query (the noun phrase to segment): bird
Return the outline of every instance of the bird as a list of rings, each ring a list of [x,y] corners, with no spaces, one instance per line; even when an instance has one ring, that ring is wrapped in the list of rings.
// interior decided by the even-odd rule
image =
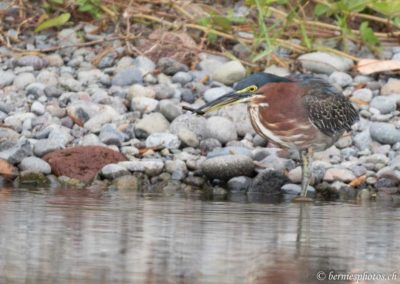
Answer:
[[[323,151],[331,146],[347,131],[351,131],[351,126],[360,119],[357,111],[347,97],[325,79],[307,74],[299,74],[283,77],[263,72],[259,72],[248,76],[235,84],[232,91],[196,109],[189,107],[184,108],[199,115],[203,115],[229,105],[240,103],[247,104],[248,113],[255,132],[265,139],[272,141],[281,147],[295,150],[299,153],[302,172],[301,190],[300,195],[296,197],[296,201],[313,201],[307,195],[307,190],[310,182],[312,171],[312,160],[314,152]]]

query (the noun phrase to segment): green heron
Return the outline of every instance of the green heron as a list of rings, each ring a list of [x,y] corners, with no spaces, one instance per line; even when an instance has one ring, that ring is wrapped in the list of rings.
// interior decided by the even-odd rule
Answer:
[[[345,131],[351,130],[351,126],[359,119],[358,113],[347,98],[325,80],[307,75],[298,75],[290,77],[281,77],[266,73],[255,73],[240,81],[236,84],[233,91],[197,109],[185,108],[201,115],[216,110],[225,106],[240,103],[247,103],[252,125],[257,133],[264,138],[270,140],[283,147],[299,151],[302,169],[302,178],[300,200],[307,200],[307,191],[311,175],[312,157],[314,151],[323,151],[335,143]]]

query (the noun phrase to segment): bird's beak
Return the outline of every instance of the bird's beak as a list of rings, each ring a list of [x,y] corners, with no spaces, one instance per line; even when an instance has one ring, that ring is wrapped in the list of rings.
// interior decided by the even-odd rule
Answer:
[[[218,98],[217,99],[206,104],[197,109],[191,109],[187,107],[185,108],[196,113],[202,115],[206,113],[218,110],[225,106],[248,101],[252,94],[242,91],[235,91],[228,93]]]

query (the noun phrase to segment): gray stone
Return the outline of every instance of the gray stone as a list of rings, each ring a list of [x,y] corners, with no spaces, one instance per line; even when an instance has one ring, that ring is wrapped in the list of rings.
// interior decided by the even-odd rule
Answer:
[[[105,124],[101,129],[99,136],[100,141],[103,143],[107,145],[115,145],[120,146],[121,144],[125,139],[125,135],[116,128],[115,125],[111,124]]]
[[[103,124],[108,123],[115,119],[119,119],[120,115],[115,109],[110,106],[106,105],[102,105],[100,109],[99,108],[97,114],[93,116],[88,120],[84,123],[84,127],[92,132],[99,132]]]
[[[373,94],[371,90],[366,88],[362,88],[355,91],[354,92],[352,96],[352,98],[364,101],[365,102],[370,102],[372,100]]]
[[[374,98],[373,98],[370,104],[370,107],[377,109],[382,114],[387,114],[395,111],[396,109],[396,101],[393,99],[387,96],[378,96]]]
[[[138,68],[142,73],[144,75],[150,73],[154,71],[156,67],[155,63],[150,59],[148,57],[142,56],[137,56],[133,61],[134,66]]]
[[[16,88],[21,90],[23,89],[30,84],[34,82],[35,82],[35,76],[31,73],[20,73],[15,77],[14,82],[13,82]]]
[[[216,88],[212,88],[208,89],[205,91],[203,96],[205,101],[208,103],[215,100],[224,95],[232,91],[233,90],[232,88],[224,87],[214,87]]]
[[[28,95],[32,95],[36,97],[39,97],[44,95],[44,93],[45,85],[41,83],[37,82],[36,82],[29,84],[26,88],[26,94]]]
[[[228,142],[231,141],[237,140],[237,134],[236,130],[235,125],[232,121],[224,117],[214,116],[209,118],[208,117],[206,125],[208,133],[208,137],[214,138],[218,140],[223,144]]]
[[[236,104],[234,105],[225,107],[222,109],[218,111],[218,115],[221,116],[225,117],[232,121],[235,125],[236,130],[238,135],[240,136],[244,136],[247,134],[255,134],[255,131],[251,123],[250,117],[248,113],[247,106],[246,104]]]
[[[180,143],[181,143],[179,139],[176,135],[169,133],[154,133],[150,135],[149,135],[146,140],[146,147],[150,148],[153,147],[161,147],[169,149],[177,149],[180,147]]]
[[[128,170],[124,167],[120,165],[116,164],[107,164],[109,165],[105,165],[101,170],[101,175],[107,179],[113,179],[130,174]]]
[[[168,100],[161,100],[159,104],[160,111],[164,116],[166,118],[170,121],[172,121],[177,117],[182,114],[182,110],[179,104],[172,102],[174,101]]]
[[[301,62],[303,69],[316,73],[331,74],[336,71],[340,71],[343,72],[347,71],[352,68],[353,64],[352,60],[334,54],[322,52],[313,52],[311,53],[303,54],[297,59]]]
[[[83,145],[87,146],[88,145],[102,145],[102,144],[98,136],[92,133],[90,133],[81,138],[80,144]]]
[[[183,72],[187,72],[189,69],[187,66],[179,62],[172,58],[162,57],[158,62],[158,64],[157,64],[161,72],[167,75],[173,75],[181,71]]]
[[[60,78],[60,85],[65,89],[72,92],[78,92],[82,90],[83,88],[81,83],[73,78],[69,77],[65,77],[67,78]]]
[[[175,89],[172,85],[166,84],[160,84],[153,87],[154,92],[155,90],[155,95],[156,99],[161,100],[165,99],[169,99],[173,97],[175,93]]]
[[[128,190],[134,191],[139,189],[139,185],[138,178],[134,176],[130,175],[123,175],[125,176],[121,176],[113,180],[113,183],[115,187],[119,190],[129,191]]]
[[[45,161],[39,158],[33,156],[31,157],[27,157],[22,160],[19,166],[20,169],[24,171],[29,170],[29,171],[40,172],[44,174],[50,174],[51,172],[51,168],[49,164]]]
[[[370,134],[372,139],[382,144],[395,144],[395,143],[400,141],[400,130],[395,128],[395,126],[389,123],[377,122],[375,122],[371,124],[370,129]]]
[[[177,83],[181,83],[179,84],[184,85],[192,81],[193,79],[192,75],[186,72],[181,72],[181,71],[174,74],[174,76],[172,78],[172,82]]]
[[[221,148],[217,148],[212,150],[207,153],[207,158],[211,158],[220,156],[231,155],[242,155],[247,156],[252,159],[254,155],[253,155],[252,151],[244,147],[233,146],[229,146],[227,147]]]
[[[282,186],[288,182],[287,178],[283,173],[277,172],[273,170],[264,170],[257,175],[254,179],[252,185],[247,193],[254,194],[254,193],[261,194],[274,194],[281,193]]]
[[[172,122],[169,128],[170,132],[176,135],[178,135],[179,131],[183,128],[185,128],[193,132],[197,135],[199,139],[203,139],[207,137],[208,133],[207,126],[206,127],[207,121],[204,117],[198,116],[188,113],[189,114],[184,114],[179,116],[175,119]]]
[[[81,41],[80,40],[76,32],[73,28],[67,28],[69,29],[64,29],[59,32],[58,31],[57,37],[59,41],[61,46],[68,46],[72,45],[77,44]]]
[[[349,74],[342,72],[335,71],[329,76],[329,80],[332,84],[336,84],[340,86],[341,87],[345,87],[351,84],[352,84],[353,79],[352,78]]]
[[[16,60],[16,65],[19,66],[32,66],[35,70],[39,70],[47,66],[47,61],[37,56],[33,55],[27,55],[21,57]]]
[[[41,157],[48,153],[49,153],[53,151],[62,149],[63,147],[62,143],[59,142],[59,141],[48,139],[40,139],[34,144],[33,151],[36,156]]]
[[[354,143],[357,148],[361,151],[368,149],[369,149],[371,142],[372,142],[370,134],[368,130],[364,130],[364,131],[354,136]]]
[[[205,160],[201,165],[201,170],[208,178],[212,179],[216,179],[227,180],[233,177],[238,176],[249,176],[253,174],[254,168],[254,164],[251,158],[243,155],[228,155],[226,156],[220,156]]]
[[[355,179],[356,178],[352,171],[348,169],[344,168],[338,168],[334,167],[336,168],[330,168],[326,170],[324,178],[325,181],[332,182],[337,180],[345,182],[349,182]]]
[[[400,94],[400,81],[399,79],[389,78],[388,82],[382,87],[381,91],[381,95],[385,96],[387,95],[396,94]]]
[[[46,56],[45,55],[45,60],[46,60],[49,66],[60,67],[64,65],[64,61],[60,55],[56,53],[52,53],[54,54],[50,54]]]
[[[199,141],[196,134],[188,129],[186,128],[181,128],[178,133],[178,137],[182,142],[185,146],[194,147],[198,147],[199,145]]]
[[[159,132],[165,132],[169,127],[170,126],[168,120],[160,113],[151,113],[146,115],[138,122],[137,123],[135,129],[136,134],[140,136],[141,137],[146,137],[151,134]]]
[[[250,177],[244,176],[237,176],[239,177],[234,177],[230,179],[227,183],[227,188],[228,188],[230,192],[234,193],[243,192],[247,192],[251,186],[252,184],[252,180]]]
[[[49,97],[55,97],[57,98],[61,96],[63,92],[61,89],[56,86],[50,85],[51,86],[46,86],[44,90],[45,95]]]
[[[275,171],[283,172],[287,172],[287,171],[292,169],[295,168],[295,164],[292,160],[279,157],[275,154],[271,154],[264,158],[264,159],[257,163],[257,166],[264,168],[271,169]]]
[[[159,104],[159,101],[151,98],[145,97],[133,97],[131,101],[131,110],[135,111],[139,111],[145,113],[147,113],[152,112],[156,110]]]
[[[301,185],[296,184],[292,184],[288,183],[290,184],[286,184],[283,186],[281,188],[282,193],[286,194],[295,195],[300,195],[301,191]],[[311,186],[308,186],[307,191],[307,195],[315,195],[315,188]]]
[[[11,147],[0,152],[0,159],[2,159],[6,160],[12,164],[16,164],[21,162],[24,158],[31,156],[32,156],[32,146],[30,142],[28,140],[24,139],[20,139],[16,144]]]
[[[335,144],[336,147],[340,149],[346,148],[352,145],[352,136],[348,135],[344,136],[342,136]]]
[[[45,113],[45,109],[44,105],[37,101],[34,101],[32,105],[31,106],[31,111],[36,114],[39,115],[41,115]]]
[[[217,148],[223,147],[220,141],[214,138],[208,138],[206,139],[202,139],[199,146],[201,151],[207,153]]]
[[[183,180],[186,176],[188,171],[186,166],[185,162],[184,162],[180,160],[173,160],[171,161],[166,161],[165,164],[165,168],[167,172],[171,174],[171,178],[174,180]]]
[[[123,86],[128,86],[137,83],[142,83],[143,80],[141,70],[135,67],[127,67],[127,68],[120,70],[116,73],[112,79],[112,85]]]
[[[155,176],[160,174],[164,168],[164,163],[162,160],[154,159],[150,159],[146,160],[138,160],[126,161],[118,163],[118,165],[120,165],[124,167],[130,171],[131,172],[143,172],[148,175],[151,176]]]
[[[156,94],[154,89],[152,88],[143,86],[139,84],[135,84],[131,86],[128,91],[128,99],[132,99],[134,97],[146,97],[154,99]]]
[[[283,77],[290,75],[290,71],[288,69],[274,65],[272,65],[263,70],[266,74],[267,73]]]
[[[230,61],[226,63],[225,63],[216,69],[212,75],[212,78],[216,81],[220,82],[227,85],[230,85],[242,79],[246,76],[246,71],[242,64],[238,61]]]
[[[6,71],[4,71],[0,70],[0,89],[1,89],[7,86],[12,84],[13,83],[15,78],[15,74],[11,71],[10,70]]]

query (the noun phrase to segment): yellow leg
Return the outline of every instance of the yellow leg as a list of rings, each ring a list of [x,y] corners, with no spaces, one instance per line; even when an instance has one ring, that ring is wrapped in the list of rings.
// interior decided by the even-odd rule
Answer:
[[[301,150],[300,153],[302,172],[302,177],[301,192],[300,196],[293,199],[294,202],[308,202],[313,201],[313,199],[308,197],[307,196],[307,192],[312,173],[312,155],[313,153],[311,149],[307,149],[309,150]]]

